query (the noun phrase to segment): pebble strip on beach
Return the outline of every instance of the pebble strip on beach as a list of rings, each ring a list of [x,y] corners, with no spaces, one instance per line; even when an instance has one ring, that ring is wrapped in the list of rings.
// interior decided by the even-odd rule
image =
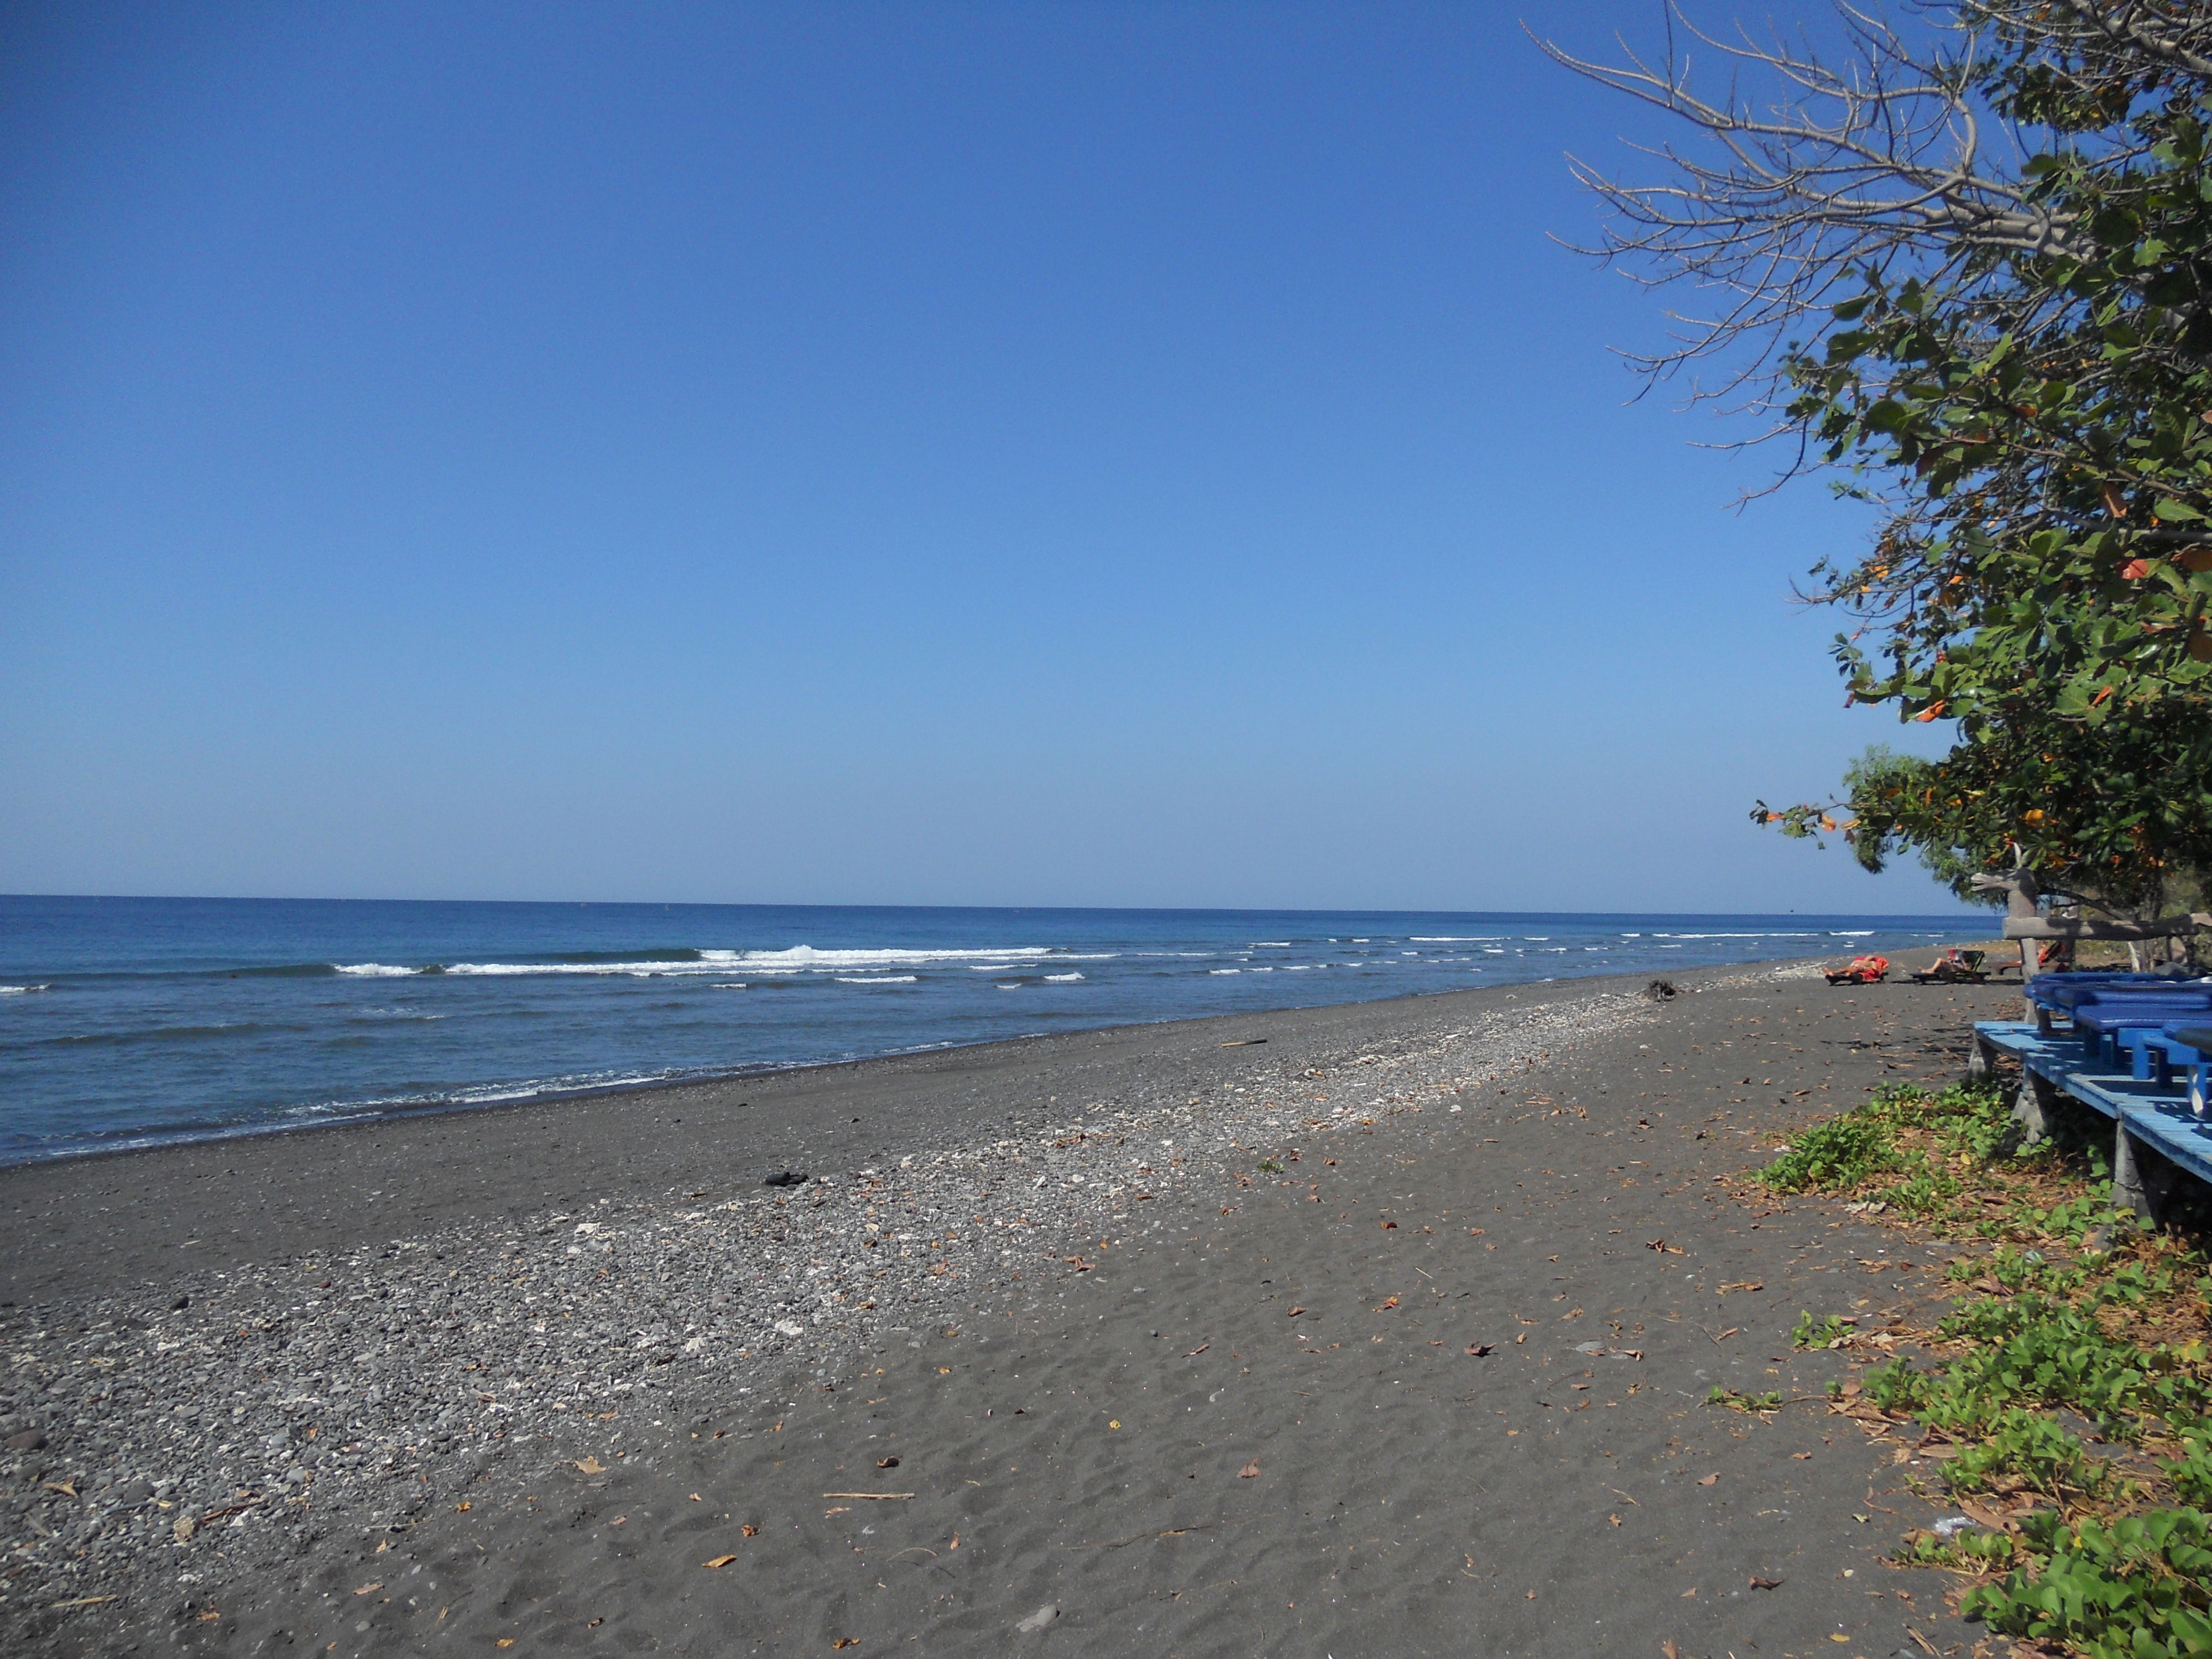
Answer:
[[[1454,1098],[1656,1014],[1641,997],[1560,987],[1559,1000],[1504,1007],[1366,1049],[1288,1053],[1197,1097],[1164,1085],[1094,1103],[1038,1135],[913,1150],[882,1168],[808,1172],[803,1184],[771,1188],[751,1170],[737,1197],[703,1191],[477,1226],[240,1271],[183,1275],[143,1298],[74,1299],[0,1312],[1,1537],[0,1634],[22,1652],[76,1619],[149,1631],[219,1602],[227,1583],[290,1571],[321,1540],[402,1530],[432,1507],[465,1503],[478,1482],[526,1482],[617,1437],[635,1446],[775,1408],[805,1389],[838,1386],[859,1354],[884,1337],[968,1321],[990,1302],[1058,1295],[1101,1249],[1230,1205],[1264,1158],[1411,1112],[1460,1109]]]

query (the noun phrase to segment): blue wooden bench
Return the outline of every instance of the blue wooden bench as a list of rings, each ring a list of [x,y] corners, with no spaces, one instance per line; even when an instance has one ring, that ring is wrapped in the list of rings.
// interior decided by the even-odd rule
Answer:
[[[2114,1121],[2114,1200],[2148,1217],[2154,1216],[2164,1195],[2164,1170],[2141,1156],[2146,1150],[2157,1152],[2163,1163],[2212,1183],[2212,1122],[2205,1115],[2207,1067],[2212,1067],[2212,1013],[2165,1013],[2148,1025],[2139,1023],[2148,1009],[2100,1013],[2095,1001],[2077,1002],[2074,1030],[2051,1032],[2027,1024],[1987,1022],[1974,1026],[1978,1054],[1984,1069],[1992,1054],[2009,1054],[2021,1063],[2024,1080],[2014,1109],[2032,1142],[2049,1133],[2047,1114],[2063,1095]],[[2186,1075],[2187,1090],[2176,1091],[2177,1073]]]

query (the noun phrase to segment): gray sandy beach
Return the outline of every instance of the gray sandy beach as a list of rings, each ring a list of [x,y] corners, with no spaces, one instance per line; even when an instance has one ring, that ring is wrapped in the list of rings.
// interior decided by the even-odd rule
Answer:
[[[2016,992],[1955,987],[1838,988],[1788,964],[1688,975],[1672,1001],[1601,980],[1073,1035],[753,1079],[126,1154],[0,1171],[0,1426],[6,1435],[1,1625],[12,1650],[60,1653],[551,1651],[1291,1654],[1868,1653],[1964,1640],[1932,1579],[1881,1565],[1902,1530],[1930,1516],[1896,1465],[1818,1398],[1845,1356],[1794,1354],[1787,1333],[1801,1310],[1905,1322],[1938,1297],[1937,1263],[1899,1259],[1893,1237],[1815,1203],[1763,1200],[1737,1179],[1797,1123],[1850,1104],[1885,1079],[1948,1079],[1971,1021],[2016,1006]],[[1715,1383],[1785,1395],[1771,1422],[1701,1404]]]

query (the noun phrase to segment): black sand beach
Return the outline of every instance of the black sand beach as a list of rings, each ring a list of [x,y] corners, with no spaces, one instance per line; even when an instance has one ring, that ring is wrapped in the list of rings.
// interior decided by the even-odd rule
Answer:
[[[5,1579],[0,1624],[11,1650],[65,1653],[707,1652],[1309,1654],[1889,1654],[1970,1643],[1933,1577],[1881,1565],[1902,1531],[1932,1517],[1895,1462],[1818,1398],[1844,1356],[1792,1353],[1799,1310],[1904,1320],[1939,1297],[1937,1270],[1832,1205],[1764,1200],[1735,1179],[1795,1124],[1849,1105],[1885,1079],[1947,1081],[1962,1065],[1966,1024],[2017,1007],[2016,991],[1911,985],[1833,990],[1800,968],[1690,975],[1671,1003],[1595,981],[1076,1036],[748,1080],[103,1158],[0,1172]],[[1715,1383],[1786,1396],[1771,1422],[1700,1403]]]

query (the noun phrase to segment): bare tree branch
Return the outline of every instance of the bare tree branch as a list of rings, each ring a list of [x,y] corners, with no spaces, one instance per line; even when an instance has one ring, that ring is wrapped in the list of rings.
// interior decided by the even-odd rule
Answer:
[[[1984,166],[1984,131],[1993,118],[1976,95],[1971,42],[1948,59],[1846,3],[1837,5],[1850,46],[1844,66],[1832,67],[1808,47],[1709,35],[1670,4],[1668,55],[1655,64],[1622,43],[1622,62],[1596,63],[1532,34],[1540,50],[1565,68],[1686,121],[1706,143],[1699,151],[1638,147],[1667,168],[1664,183],[1632,183],[1570,157],[1575,176],[1612,210],[1598,246],[1578,250],[1624,266],[1637,281],[1656,285],[1685,280],[1720,299],[1710,316],[1674,318],[1685,327],[1670,349],[1630,357],[1650,380],[1665,379],[1701,358],[1733,357],[1733,369],[1720,386],[1693,391],[1693,398],[1728,395],[1763,380],[1772,350],[1802,318],[1827,312],[1839,286],[1902,267],[1957,276],[1982,252],[2078,257],[2087,252],[2085,228],[2044,204],[2014,167]],[[1692,89],[1691,61],[1674,49],[1676,29],[1718,56],[1729,79],[1725,98],[1706,98]],[[2140,3],[2099,9],[2088,0],[2066,0],[2069,7],[2139,27]],[[2029,0],[1991,0],[1992,9],[2026,12]],[[1741,89],[1747,80],[1771,94],[1759,100]]]
[[[2212,78],[2212,20],[2201,5],[2174,3],[2174,0],[2120,0],[2119,3],[2096,4],[2094,0],[2055,0],[2058,9],[2077,20],[2079,29],[2071,44],[2080,46],[2098,40],[2162,61],[2197,76]],[[2023,4],[2021,0],[1988,0],[1969,6],[1970,15],[2017,27],[2028,21],[2046,30],[2051,29],[2051,4]]]

